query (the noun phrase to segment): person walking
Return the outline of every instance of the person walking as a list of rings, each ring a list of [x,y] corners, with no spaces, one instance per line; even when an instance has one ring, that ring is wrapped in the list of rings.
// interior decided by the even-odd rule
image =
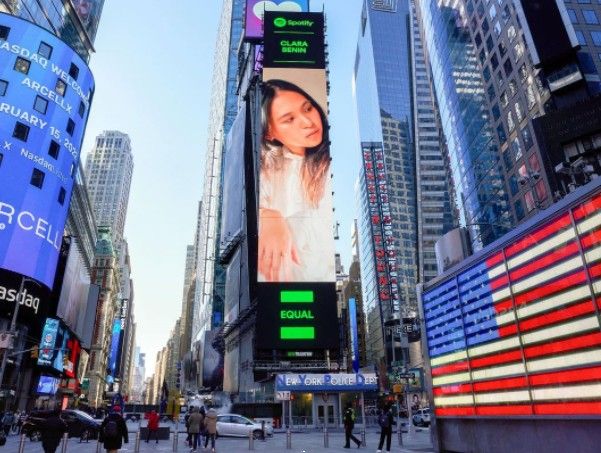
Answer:
[[[355,421],[355,414],[353,409],[350,404],[348,404],[344,414],[345,441],[345,444],[343,448],[350,448],[350,440],[356,443],[358,449],[361,447],[361,441],[353,435],[352,431],[354,427]]]
[[[159,417],[158,413],[153,409],[148,416],[147,430],[147,434],[146,443],[148,443],[150,439],[151,435],[154,435],[157,445],[159,441],[158,437],[159,425]]]
[[[100,428],[99,438],[100,442],[103,442],[104,446],[108,453],[115,453],[122,447],[122,443],[128,443],[128,433],[125,421],[121,415],[121,406],[115,405],[109,414],[103,421]]]
[[[381,431],[380,439],[378,448],[377,452],[381,452],[384,444],[384,440],[386,439],[386,451],[390,452],[391,445],[392,431],[392,425],[396,424],[394,420],[390,406],[385,406],[380,412],[378,418],[378,424],[380,425]]]
[[[201,426],[204,422],[202,414],[194,407],[188,421],[189,426],[188,431],[190,433],[192,446],[191,447],[191,451],[196,452],[197,448],[200,444],[199,439],[200,438]]]
[[[42,446],[45,453],[55,453],[58,446],[63,436],[68,430],[68,426],[60,417],[60,409],[55,409],[51,415],[51,416],[45,419],[41,427]]]
[[[205,442],[204,446],[205,450],[208,446],[209,439],[211,440],[211,444],[212,452],[215,452],[215,441],[217,430],[217,413],[215,409],[211,407],[208,411],[204,419],[204,424],[206,432]]]
[[[190,427],[189,423],[189,419],[191,414],[191,410],[186,413],[186,414],[184,418],[185,422],[187,436],[185,440],[185,441],[188,446],[188,447],[192,447],[192,436],[191,436],[189,427]]]
[[[13,424],[15,420],[15,417],[12,411],[6,411],[2,417],[2,428],[4,431],[5,437],[9,435]]]

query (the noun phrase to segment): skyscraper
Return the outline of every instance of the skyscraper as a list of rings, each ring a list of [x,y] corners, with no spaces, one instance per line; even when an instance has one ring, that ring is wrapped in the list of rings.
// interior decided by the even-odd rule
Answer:
[[[415,287],[418,281],[435,276],[433,241],[453,224],[447,193],[448,182],[441,147],[436,109],[432,94],[419,32],[415,27],[412,3],[393,0],[365,0],[363,7],[355,65],[355,89],[363,163],[357,190],[359,209],[359,250],[364,303],[368,332],[367,345],[369,361],[373,363],[393,357],[391,333],[384,326],[386,322],[417,313]]]
[[[133,171],[134,166],[130,140],[128,135],[118,131],[105,131],[97,137],[93,148],[88,154],[85,167],[89,192],[98,226],[110,226],[114,240],[118,243],[123,238]]]
[[[245,1],[240,0],[226,0],[223,5],[214,60],[214,67],[208,138],[206,153],[205,174],[201,207],[199,243],[197,271],[197,281],[194,304],[192,341],[201,341],[203,333],[221,325],[223,321],[223,310],[225,273],[216,260],[219,243],[220,219],[222,193],[222,161],[224,137],[230,129],[237,112],[237,91],[238,47],[242,31],[242,21]]]

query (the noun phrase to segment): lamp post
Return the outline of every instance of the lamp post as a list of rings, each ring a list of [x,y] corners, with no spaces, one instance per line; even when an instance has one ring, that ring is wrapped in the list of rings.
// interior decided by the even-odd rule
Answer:
[[[396,318],[394,316],[385,322],[385,326],[390,329],[391,337],[391,348],[392,352],[391,356],[393,365],[396,361],[396,355],[395,351],[396,347],[396,336],[395,331],[397,327],[401,325],[401,321],[397,314]],[[402,435],[402,428],[400,418],[400,407],[399,400],[395,394],[395,403],[397,412],[397,416],[398,438],[399,446],[403,446]]]
[[[9,334],[11,337],[10,342],[8,346],[4,351],[2,356],[2,360],[0,366],[0,389],[3,383],[6,366],[8,356],[8,352],[13,346],[14,338],[16,335],[16,325],[19,309],[24,297],[23,291],[24,293],[25,282],[30,282],[34,283],[39,286],[42,286],[36,281],[22,276],[20,285],[15,302],[15,306],[9,330]]]

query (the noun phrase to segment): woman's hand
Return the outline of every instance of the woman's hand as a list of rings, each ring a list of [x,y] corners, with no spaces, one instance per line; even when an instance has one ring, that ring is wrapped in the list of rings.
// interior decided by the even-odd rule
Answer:
[[[285,262],[289,260],[300,265],[300,261],[296,247],[294,243],[290,229],[286,221],[279,211],[270,209],[260,209],[259,222],[258,254],[259,258],[259,272],[264,275],[266,281],[279,281],[282,267]]]

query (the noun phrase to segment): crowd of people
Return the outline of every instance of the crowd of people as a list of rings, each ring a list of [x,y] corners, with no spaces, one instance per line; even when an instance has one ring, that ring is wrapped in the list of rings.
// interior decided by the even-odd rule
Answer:
[[[186,414],[185,421],[188,435],[186,441],[192,452],[196,452],[198,447],[202,446],[204,438],[204,448],[207,449],[210,441],[211,445],[211,451],[215,452],[215,443],[217,431],[217,411],[213,408],[209,408],[207,412],[202,405],[200,408],[192,407],[190,413]]]

